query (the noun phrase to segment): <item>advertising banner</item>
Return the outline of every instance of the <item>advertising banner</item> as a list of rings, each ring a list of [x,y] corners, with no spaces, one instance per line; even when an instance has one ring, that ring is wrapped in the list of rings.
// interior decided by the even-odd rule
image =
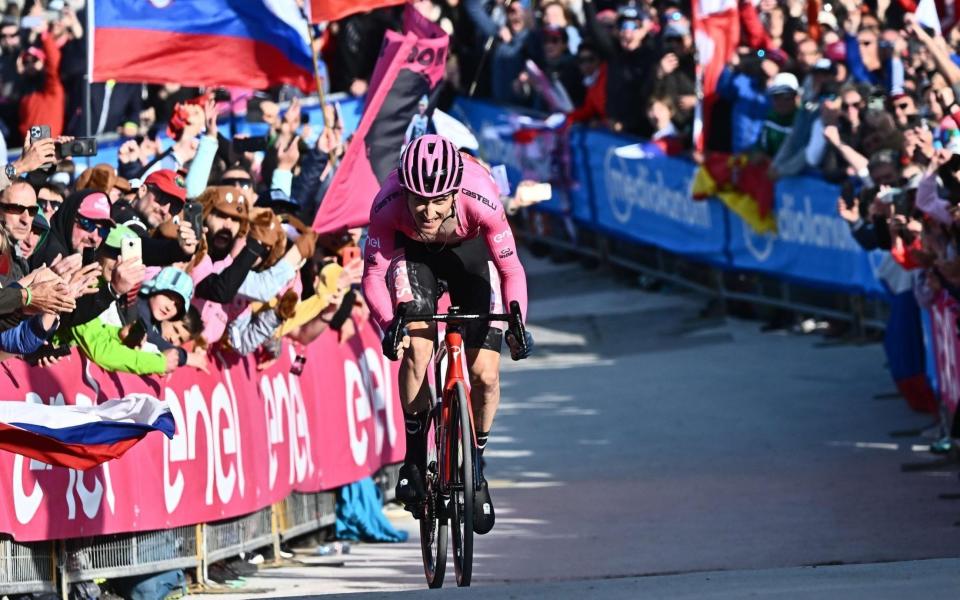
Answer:
[[[939,394],[948,416],[947,422],[952,423],[960,397],[960,340],[958,328],[958,317],[960,317],[960,308],[954,299],[944,292],[937,299],[930,308],[931,320],[931,330],[933,341]]]
[[[723,261],[725,244],[724,207],[716,202],[693,201],[690,194],[695,168],[689,161],[666,157],[641,158],[623,150],[632,144],[620,136],[598,131],[590,131],[585,145],[589,150],[589,162],[596,205],[596,223],[600,228],[620,237],[658,246],[670,251],[714,262]]]
[[[378,335],[369,324],[361,323],[355,336],[341,343],[334,332],[329,330],[305,349],[306,363],[301,376],[290,373],[295,350],[287,344],[279,361],[260,372],[251,359],[212,353],[209,374],[183,367],[163,379],[105,372],[75,352],[50,369],[32,368],[17,359],[0,363],[0,398],[50,404],[90,404],[136,392],[148,392],[168,403],[177,427],[173,440],[154,432],[120,458],[85,471],[54,467],[6,452],[0,453],[0,529],[21,542],[169,528],[248,514],[283,499],[293,491],[312,492],[331,489],[371,475],[382,466],[402,460],[404,449],[403,419],[396,392],[396,366],[382,356]]]
[[[757,234],[739,218],[731,218],[730,250],[735,268],[766,272],[831,287],[879,294],[886,293],[876,276],[885,252],[866,252],[860,247],[851,234],[848,224],[838,216],[836,204],[841,192],[839,187],[811,177],[789,177],[781,180],[776,184],[775,207],[777,230],[776,234]]]

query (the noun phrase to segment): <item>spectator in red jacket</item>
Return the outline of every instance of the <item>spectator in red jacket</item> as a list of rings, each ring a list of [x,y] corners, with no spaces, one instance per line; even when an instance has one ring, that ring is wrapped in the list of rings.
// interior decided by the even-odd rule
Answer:
[[[49,125],[52,137],[61,136],[64,127],[65,93],[60,77],[61,51],[52,33],[48,32],[41,36],[42,48],[31,47],[22,52],[18,67],[23,77],[25,93],[20,102],[20,117],[19,128],[21,137],[25,137],[31,125]]]
[[[601,58],[598,50],[592,43],[584,42],[579,45],[577,56],[577,62],[583,78],[583,83],[586,88],[585,98],[582,104],[568,115],[567,123],[586,123],[595,122],[605,123],[607,116],[606,108],[607,64]]]

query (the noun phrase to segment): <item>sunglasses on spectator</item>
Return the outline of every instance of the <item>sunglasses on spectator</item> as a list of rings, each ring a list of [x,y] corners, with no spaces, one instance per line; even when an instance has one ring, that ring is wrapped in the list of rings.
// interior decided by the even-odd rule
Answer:
[[[155,201],[161,206],[165,206],[170,205],[170,215],[176,215],[183,209],[183,202],[171,195],[164,193],[159,188],[152,187],[151,190],[153,193]]]
[[[580,55],[578,59],[580,63],[586,63],[588,64],[595,63],[599,60],[596,56],[590,55]]]
[[[241,218],[235,215],[226,213],[218,209],[214,209],[210,212],[215,216],[226,220],[230,220],[238,223],[243,222]]]
[[[848,110],[852,108],[857,108],[857,109],[861,108],[862,104],[862,101],[859,101],[854,103],[844,102],[842,103],[842,107],[844,110]]]
[[[105,239],[107,238],[112,227],[109,223],[99,222],[78,215],[76,221],[77,226],[81,228],[84,231],[91,233],[95,231],[100,235],[101,239]]]
[[[242,189],[249,189],[252,184],[252,180],[248,178],[225,178],[221,180],[221,185],[227,186],[238,187]]]
[[[39,212],[39,205],[27,206],[11,203],[0,203],[0,210],[8,214],[16,215],[20,215],[26,212],[29,216],[34,217]]]
[[[619,26],[621,31],[628,31],[637,30],[640,28],[638,22],[633,20],[624,20]]]
[[[57,201],[41,199],[38,199],[38,206],[45,212],[49,211],[56,212],[61,206],[63,202]]]

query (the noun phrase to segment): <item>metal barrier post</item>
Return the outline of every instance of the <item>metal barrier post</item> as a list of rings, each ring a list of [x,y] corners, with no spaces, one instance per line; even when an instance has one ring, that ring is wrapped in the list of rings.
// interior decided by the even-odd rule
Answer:
[[[197,583],[201,585],[206,585],[207,580],[207,569],[208,565],[207,556],[207,550],[205,524],[201,523],[196,525],[195,532],[197,543]]]
[[[50,542],[51,562],[51,569],[50,576],[55,591],[56,591],[59,578],[58,577],[57,542],[54,540]]]
[[[274,562],[277,563],[281,562],[281,545],[280,532],[286,528],[286,522],[284,500],[271,506],[271,524],[272,542],[274,554]]]
[[[68,600],[69,594],[69,580],[67,576],[66,543],[65,541],[61,540],[54,543],[54,554],[61,556],[65,559],[60,561],[60,588],[62,600]],[[56,546],[59,546],[59,552],[58,554]]]

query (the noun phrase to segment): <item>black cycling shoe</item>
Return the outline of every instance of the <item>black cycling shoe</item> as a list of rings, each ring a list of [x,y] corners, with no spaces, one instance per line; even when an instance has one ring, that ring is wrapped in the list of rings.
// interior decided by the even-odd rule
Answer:
[[[488,485],[484,477],[481,476],[479,484],[475,491],[474,500],[474,511],[473,528],[475,533],[481,535],[488,533],[493,528],[495,521],[495,512],[489,492]]]
[[[396,500],[404,505],[405,509],[417,516],[418,511],[416,510],[426,497],[423,479],[417,466],[413,465],[403,464],[399,471],[398,483],[395,489],[395,496]]]

